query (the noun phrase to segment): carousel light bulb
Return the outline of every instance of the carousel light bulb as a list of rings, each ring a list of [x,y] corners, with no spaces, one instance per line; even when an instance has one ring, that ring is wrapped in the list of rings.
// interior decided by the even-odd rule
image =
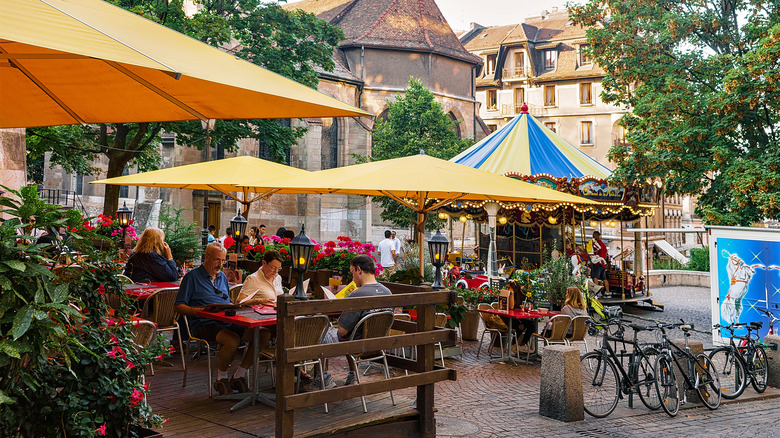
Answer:
[[[550,216],[548,219],[549,223],[552,224],[556,224],[557,222],[557,218],[553,216]]]
[[[503,225],[507,223],[507,218],[502,216],[498,219],[499,223]]]
[[[459,222],[465,223],[467,220],[467,218],[464,214],[463,216],[460,216],[459,220],[461,221]]]
[[[448,216],[447,213],[441,212],[438,214],[438,218],[444,220],[445,218],[446,220]]]
[[[598,223],[594,221],[591,221],[590,223],[590,227],[594,228],[598,226]]]

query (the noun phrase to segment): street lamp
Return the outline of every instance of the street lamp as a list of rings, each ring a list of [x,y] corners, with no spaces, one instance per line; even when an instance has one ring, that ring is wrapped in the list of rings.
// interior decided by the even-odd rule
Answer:
[[[236,216],[230,220],[231,228],[233,230],[236,248],[236,253],[239,254],[241,253],[240,246],[240,242],[241,238],[245,233],[248,222],[240,213],[240,211],[238,211]]]
[[[293,268],[298,274],[298,278],[294,296],[298,300],[307,300],[308,298],[304,290],[304,274],[308,269],[309,262],[315,245],[309,237],[305,235],[304,229],[305,225],[302,224],[300,234],[294,237],[289,243]]]
[[[129,226],[133,211],[126,206],[126,202],[123,202],[123,206],[117,210],[117,219],[122,230],[122,248],[126,249],[126,245],[125,241],[126,235],[126,230]]]
[[[440,289],[444,287],[441,281],[441,269],[446,259],[449,242],[446,237],[443,236],[437,228],[437,232],[428,242],[431,261],[435,268],[435,280],[432,286],[433,289]]]

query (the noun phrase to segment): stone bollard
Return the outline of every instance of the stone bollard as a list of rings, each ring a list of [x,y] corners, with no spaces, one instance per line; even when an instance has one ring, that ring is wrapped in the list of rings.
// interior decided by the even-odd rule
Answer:
[[[567,422],[584,420],[582,377],[580,367],[580,353],[577,347],[558,345],[545,346],[541,364],[540,398],[539,411],[540,415]]]
[[[766,345],[765,350],[767,355],[768,369],[768,378],[767,383],[768,385],[776,388],[780,388],[780,350],[780,335],[766,335],[763,340]],[[773,350],[768,347],[773,343],[779,346],[778,350]]]
[[[699,353],[704,353],[703,345],[702,341],[689,340],[688,344],[691,350],[691,354],[694,356]],[[690,403],[701,403],[701,399],[697,391],[688,390],[686,394],[687,402]],[[679,369],[676,365],[673,365],[678,388],[682,389],[685,385],[683,376]],[[685,343],[684,339],[675,339],[671,341],[683,350],[685,347]],[[680,360],[680,364],[685,369],[687,363]],[[681,393],[680,397],[682,397]]]

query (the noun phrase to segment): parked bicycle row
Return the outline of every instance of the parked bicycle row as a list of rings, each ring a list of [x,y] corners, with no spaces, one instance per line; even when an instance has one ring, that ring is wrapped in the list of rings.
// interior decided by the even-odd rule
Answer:
[[[765,392],[768,376],[767,354],[757,333],[762,326],[761,322],[740,323],[712,326],[729,333],[728,345],[717,347],[708,354],[692,351],[688,341],[694,328],[693,324],[655,322],[642,324],[626,318],[618,311],[613,311],[604,322],[589,321],[589,335],[601,337],[597,349],[581,356],[584,408],[589,415],[601,418],[613,413],[620,399],[627,397],[631,407],[635,396],[650,410],[662,409],[671,416],[676,415],[681,405],[690,402],[689,397],[698,397],[704,405],[713,410],[719,407],[722,398],[733,399],[742,395],[749,382],[758,393]],[[679,345],[671,340],[668,332],[677,329],[683,332],[683,344]],[[653,332],[653,341],[639,340],[640,332]],[[770,319],[770,335],[775,322],[780,321],[770,312],[762,310]],[[735,334],[741,329],[747,330],[747,334]],[[626,329],[632,329],[632,335],[626,335]]]

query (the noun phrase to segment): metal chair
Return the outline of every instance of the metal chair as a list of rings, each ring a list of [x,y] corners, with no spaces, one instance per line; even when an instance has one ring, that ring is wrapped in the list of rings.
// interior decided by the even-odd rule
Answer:
[[[356,333],[362,333],[362,339],[367,339],[387,336],[392,326],[394,318],[394,313],[390,310],[385,311],[373,312],[363,317],[356,325],[349,339],[354,341]],[[349,360],[354,366],[354,371],[357,383],[360,384],[359,364],[362,362],[372,362],[381,359],[383,362],[385,378],[389,380],[389,368],[387,363],[386,354],[382,349],[378,351],[361,353],[357,355],[348,355]],[[368,413],[366,404],[365,397],[361,395],[361,399],[364,413]],[[392,404],[395,405],[394,397],[392,391],[390,391]]]
[[[443,313],[435,313],[435,327],[445,327],[447,320],[447,314]],[[443,347],[441,342],[437,342],[435,346],[439,348],[440,356],[442,367],[445,367],[444,355],[443,351]]]
[[[120,280],[121,284],[135,284],[135,283],[132,279],[125,275],[121,274],[117,274],[117,278]]]
[[[299,316],[294,319],[295,329],[295,347],[300,347],[319,344],[324,336],[325,332],[330,326],[330,319],[324,315],[312,315],[308,316]],[[298,391],[301,379],[300,374],[301,368],[308,365],[314,365],[318,367],[319,376],[324,376],[322,360],[320,358],[301,362],[295,364],[296,376],[297,380],[296,387],[296,392]],[[325,379],[320,377],[321,389],[325,389]],[[328,414],[328,404],[324,403],[325,411]]]
[[[230,298],[232,303],[237,303],[237,299],[241,291],[243,284],[238,284],[236,285],[230,286],[229,291]]]
[[[407,313],[394,313],[394,320],[405,321],[411,321],[411,316]],[[401,357],[405,359],[406,357],[405,348],[404,347],[391,350],[391,354]],[[391,329],[388,333],[389,337],[390,336],[405,334],[405,332],[400,330]],[[413,359],[416,357],[416,346],[412,346],[410,349],[410,358]],[[408,375],[408,370],[405,370],[405,375]]]
[[[541,335],[536,333],[532,334],[534,342],[537,342],[537,349],[538,347],[538,341],[543,339],[544,345],[559,344],[569,345],[565,339],[566,333],[571,321],[571,317],[567,315],[555,315],[550,319],[551,329],[544,329]],[[529,350],[526,357],[526,362],[530,357],[531,351]]]
[[[162,288],[152,293],[146,300],[142,311],[142,315],[146,315],[147,319],[153,322],[157,325],[156,332],[175,331],[178,338],[183,369],[186,370],[185,354],[183,348],[181,332],[177,321],[178,315],[174,310],[174,305],[179,289],[177,286],[170,288]],[[152,307],[151,313],[149,310],[150,302]],[[152,366],[152,375],[154,375],[154,371]]]
[[[212,381],[213,377],[212,370],[212,348],[208,341],[208,340],[194,336],[190,330],[188,320],[186,315],[182,315],[184,322],[185,331],[188,337],[187,343],[186,356],[190,358],[190,348],[192,341],[196,341],[199,351],[204,343],[207,352],[208,370],[208,390],[209,398],[212,398]],[[186,387],[187,375],[187,369],[185,366],[183,374],[183,380],[182,387]],[[213,355],[216,356],[216,351],[213,351]]]
[[[585,351],[588,352],[588,347],[587,340],[585,339],[587,332],[587,326],[586,322],[591,318],[585,315],[573,317],[570,324],[571,331],[570,335],[567,328],[567,333],[564,339],[569,346],[575,343],[583,343],[585,346]]]
[[[513,339],[518,349],[519,347],[516,335],[514,332],[510,333],[509,328],[498,316],[494,315],[486,314],[482,312],[478,312],[485,328],[480,339],[477,354],[478,359],[486,333],[491,333],[490,345],[488,349],[488,354],[491,354],[493,346],[493,336],[498,337],[500,348],[503,354],[504,348],[503,337],[506,336],[509,343],[511,345]],[[495,306],[487,303],[480,303],[478,306],[478,310],[496,308]],[[499,303],[493,303],[497,305]]]
[[[152,343],[156,330],[156,326],[153,322],[146,320],[132,321],[130,328],[132,335],[133,348],[138,352],[141,351]],[[145,385],[145,372],[141,376],[141,382]],[[146,404],[146,394],[144,394],[144,404]]]

